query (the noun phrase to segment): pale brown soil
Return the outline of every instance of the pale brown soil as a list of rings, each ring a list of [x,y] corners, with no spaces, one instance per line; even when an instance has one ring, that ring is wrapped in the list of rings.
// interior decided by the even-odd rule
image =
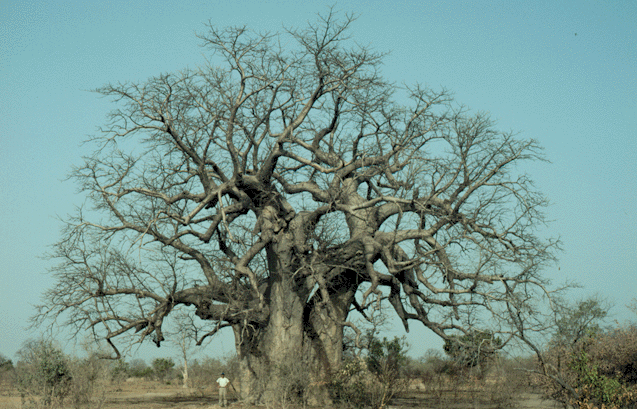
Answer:
[[[218,409],[218,397],[215,391],[211,389],[203,390],[185,389],[172,385],[163,385],[157,382],[143,381],[136,382],[123,382],[118,385],[110,385],[102,391],[97,393],[92,403],[83,407],[94,409],[162,409],[166,408],[189,409]],[[496,409],[498,405],[481,400],[475,397],[464,396],[459,399],[446,399],[441,403],[440,396],[434,397],[422,391],[411,391],[393,400],[388,409],[412,408],[435,409],[441,408],[448,409]],[[556,409],[561,407],[557,403],[543,400],[539,394],[526,393],[510,408],[515,409]],[[27,407],[22,405],[20,397],[16,391],[4,390],[0,395],[0,409],[22,409]],[[253,406],[241,404],[231,392],[229,398],[229,407],[236,409],[270,409],[269,406]],[[288,409],[297,409],[292,406],[287,406]],[[64,408],[74,408],[70,404]]]

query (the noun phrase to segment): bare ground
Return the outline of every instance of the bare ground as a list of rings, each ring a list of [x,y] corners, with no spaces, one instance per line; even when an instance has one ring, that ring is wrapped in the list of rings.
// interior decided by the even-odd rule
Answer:
[[[117,385],[112,385],[97,393],[91,404],[82,407],[94,409],[162,409],[166,408],[187,409],[218,409],[218,396],[215,390],[209,389],[205,390],[185,389],[171,385],[163,385],[157,382],[143,381],[141,382],[128,382]],[[457,395],[453,396],[437,395],[423,391],[409,391],[392,401],[388,409],[411,408],[434,409],[498,409],[503,407],[476,394]],[[514,409],[556,409],[562,407],[555,402],[543,400],[540,394],[530,393],[525,393],[511,406],[505,406]],[[12,390],[4,390],[0,395],[0,409],[26,409],[27,405],[21,404],[21,398],[17,392]],[[270,406],[254,406],[243,404],[231,393],[229,393],[229,407],[236,409],[270,409]],[[293,406],[287,405],[287,409],[297,409]],[[67,408],[74,408],[72,404]]]

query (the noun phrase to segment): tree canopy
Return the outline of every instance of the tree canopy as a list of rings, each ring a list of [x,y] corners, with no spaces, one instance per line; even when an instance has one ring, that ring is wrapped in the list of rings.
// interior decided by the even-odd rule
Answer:
[[[473,113],[454,102],[450,93],[421,85],[399,86],[382,78],[382,54],[356,44],[348,37],[353,17],[339,18],[331,12],[305,27],[274,34],[255,33],[243,27],[220,29],[210,25],[200,39],[213,56],[206,66],[156,76],[140,83],[109,84],[96,91],[113,99],[116,107],[95,137],[96,151],[72,172],[91,206],[70,217],[53,254],[61,262],[55,269],[56,285],[45,294],[39,318],[66,316],[71,327],[89,328],[108,341],[119,355],[117,344],[151,339],[159,346],[164,339],[164,321],[177,308],[188,308],[213,326],[199,335],[199,343],[224,327],[232,327],[246,376],[256,379],[276,357],[299,352],[323,369],[339,364],[344,326],[356,328],[349,315],[354,310],[366,317],[366,310],[387,300],[406,328],[416,321],[446,339],[455,334],[468,334],[481,325],[503,336],[503,344],[520,330],[512,320],[511,307],[546,289],[540,270],[552,259],[556,241],[537,236],[546,201],[518,164],[543,159],[540,146],[533,140],[497,130],[487,113]]]

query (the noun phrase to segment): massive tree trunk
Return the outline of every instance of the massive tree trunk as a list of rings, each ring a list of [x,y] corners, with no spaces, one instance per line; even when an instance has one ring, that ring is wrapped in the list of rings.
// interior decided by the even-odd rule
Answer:
[[[252,326],[249,322],[233,325],[237,352],[240,363],[240,381],[242,398],[248,401],[271,401],[285,399],[298,399],[315,404],[322,404],[330,400],[325,387],[329,374],[340,366],[343,346],[343,324],[346,314],[346,309],[340,309],[340,319],[334,319],[320,300],[318,295],[311,296],[305,291],[293,290],[289,287],[294,285],[288,277],[278,277],[272,285],[269,304],[271,311],[268,323]]]
[[[327,383],[330,374],[340,366],[343,352],[343,324],[346,319],[357,288],[356,274],[351,272],[335,275],[333,281],[320,286],[306,270],[307,266],[300,266],[290,244],[283,241],[267,248],[269,274],[265,296],[269,311],[267,322],[259,323],[244,322],[233,325],[237,354],[240,361],[240,381],[242,398],[248,401],[275,401],[285,399],[300,400],[314,404],[324,404],[329,402]],[[317,263],[311,267],[320,270],[331,268]]]

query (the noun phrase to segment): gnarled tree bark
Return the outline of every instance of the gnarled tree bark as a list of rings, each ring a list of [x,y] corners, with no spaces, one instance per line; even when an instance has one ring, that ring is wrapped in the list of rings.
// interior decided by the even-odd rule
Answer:
[[[267,398],[278,388],[280,365],[291,360],[304,365],[312,375],[312,396],[325,400],[325,378],[341,364],[344,326],[351,326],[350,313],[387,300],[407,330],[410,322],[419,322],[445,339],[455,333],[470,333],[478,324],[503,337],[503,345],[519,331],[507,315],[507,303],[546,290],[539,270],[551,259],[555,241],[538,239],[533,228],[543,221],[544,200],[526,176],[515,172],[518,161],[542,159],[537,143],[496,131],[486,114],[471,114],[453,104],[446,91],[435,92],[419,86],[401,90],[378,75],[383,56],[358,46],[348,47],[347,33],[352,17],[339,22],[331,12],[315,25],[285,33],[298,46],[282,48],[281,36],[253,34],[244,28],[214,29],[200,37],[224,64],[163,75],[139,84],[108,85],[97,91],[116,100],[118,106],[97,138],[97,151],[72,173],[95,208],[70,218],[53,255],[61,261],[54,273],[58,282],[46,295],[38,319],[66,315],[68,324],[80,330],[88,327],[109,342],[119,356],[118,346],[151,339],[159,346],[165,338],[163,328],[176,309],[186,309],[213,326],[198,339],[200,343],[223,328],[232,327],[242,370],[242,394],[251,399]]]

